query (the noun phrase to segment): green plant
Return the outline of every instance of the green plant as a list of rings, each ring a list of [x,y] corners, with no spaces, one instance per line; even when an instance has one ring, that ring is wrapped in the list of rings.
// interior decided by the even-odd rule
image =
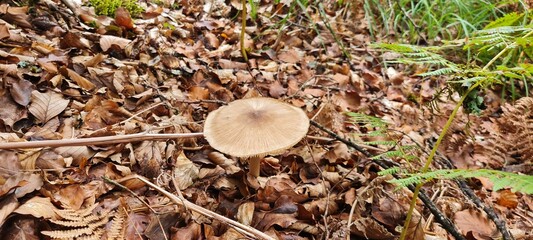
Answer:
[[[374,37],[379,38],[382,36],[392,36],[399,41],[413,43],[431,43],[440,39],[448,40],[465,37],[469,37],[473,31],[478,30],[488,22],[504,14],[503,9],[516,2],[515,0],[500,2],[496,2],[485,0],[480,1],[476,0],[403,0],[396,1],[390,0],[365,0],[364,3],[365,12],[370,32]]]
[[[365,131],[362,133],[354,134],[359,138],[363,139],[362,144],[373,146],[387,147],[387,149],[371,158],[371,159],[390,158],[397,158],[409,161],[417,159],[416,155],[417,147],[413,145],[401,145],[394,137],[390,135],[390,131],[388,127],[389,124],[377,117],[367,115],[359,113],[349,112],[347,114],[350,118],[350,122]]]
[[[506,187],[510,187],[512,191],[521,192],[527,194],[533,194],[533,176],[527,175],[523,175],[495,170],[485,169],[478,169],[474,170],[468,169],[442,169],[421,173],[408,174],[408,177],[400,179],[391,180],[390,182],[397,184],[399,188],[402,187],[406,187],[412,184],[426,183],[434,179],[446,179],[469,178],[473,178],[482,177],[487,178],[494,184],[493,191],[497,191]]]
[[[457,103],[444,126],[423,167],[419,172],[409,178],[398,180],[397,183],[406,184],[414,183],[416,185],[410,207],[400,239],[405,239],[419,191],[426,180],[437,177],[450,178],[465,178],[479,176],[491,177],[501,187],[505,185],[517,190],[523,191],[527,193],[533,191],[531,184],[531,177],[517,175],[490,170],[444,170],[430,171],[430,167],[438,148],[462,105],[469,111],[479,111],[482,104],[481,97],[483,90],[495,85],[499,85],[511,89],[513,100],[520,89],[516,85],[516,79],[522,81],[526,91],[526,96],[531,83],[531,76],[533,72],[533,66],[529,63],[532,59],[530,46],[532,40],[533,30],[528,12],[521,14],[509,14],[488,24],[484,29],[474,32],[469,40],[465,39],[465,45],[454,45],[450,44],[437,47],[424,47],[401,44],[376,44],[375,47],[399,53],[401,57],[388,63],[424,64],[428,69],[427,73],[417,74],[422,77],[449,75],[448,84],[460,94],[461,98]],[[450,49],[457,51],[465,51],[465,55],[471,60],[467,62],[452,61],[450,56],[445,53]]]
[[[89,0],[90,4],[94,7],[96,14],[101,15],[114,16],[116,9],[120,7],[124,7],[133,17],[137,16],[145,10],[139,5],[138,5],[137,1],[131,0]]]

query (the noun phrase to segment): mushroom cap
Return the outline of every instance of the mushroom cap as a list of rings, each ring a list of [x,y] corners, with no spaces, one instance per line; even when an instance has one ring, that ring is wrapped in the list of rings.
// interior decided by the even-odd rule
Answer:
[[[270,98],[261,98],[255,98],[243,99],[234,101],[229,104],[209,113],[205,121],[204,128],[204,136],[212,147],[221,152],[230,155],[243,158],[256,157],[263,157],[270,154],[274,155],[282,152],[298,143],[308,132],[309,124],[309,119],[303,110],[286,103]]]

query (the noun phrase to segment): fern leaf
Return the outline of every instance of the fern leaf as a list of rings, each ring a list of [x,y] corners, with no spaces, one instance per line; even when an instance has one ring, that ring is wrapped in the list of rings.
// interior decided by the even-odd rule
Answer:
[[[73,238],[78,237],[84,235],[88,235],[92,233],[93,229],[92,229],[88,227],[84,228],[79,228],[70,230],[66,230],[46,231],[41,231],[41,233],[52,238]]]
[[[484,28],[484,29],[488,29],[500,27],[505,26],[511,26],[515,24],[517,22],[523,17],[523,13],[512,12],[487,24]]]
[[[390,175],[395,174],[401,171],[401,168],[397,167],[392,167],[387,169],[386,169],[378,172],[378,175],[382,176],[386,175]]]
[[[481,169],[474,170],[468,169],[443,169],[441,170],[437,170],[424,173],[420,173],[412,174],[407,178],[391,180],[390,182],[397,184],[401,187],[405,187],[411,184],[416,184],[433,180],[434,179],[451,179],[464,178],[485,177],[494,183],[493,191],[497,191],[506,187],[510,187],[512,191],[518,191],[527,194],[533,194],[533,176],[523,175],[495,170]]]

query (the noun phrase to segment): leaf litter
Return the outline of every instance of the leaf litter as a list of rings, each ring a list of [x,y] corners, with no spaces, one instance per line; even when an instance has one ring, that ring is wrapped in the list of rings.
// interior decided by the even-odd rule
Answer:
[[[248,20],[245,36],[250,62],[243,61],[239,41],[241,29],[238,13],[242,8],[240,1],[168,1],[139,3],[146,10],[140,18],[134,19],[121,7],[114,17],[97,16],[87,4],[63,1],[52,7],[46,0],[32,8],[0,4],[0,49],[2,85],[0,89],[0,142],[13,142],[96,137],[140,133],[180,133],[201,132],[206,115],[228,102],[252,96],[273,97],[303,109],[309,117],[344,138],[359,142],[389,139],[367,139],[361,135],[372,130],[350,122],[344,112],[353,111],[382,118],[402,134],[387,136],[400,142],[425,144],[439,133],[454,104],[442,98],[441,109],[436,113],[425,105],[434,96],[437,85],[403,73],[401,68],[381,68],[378,54],[367,49],[370,42],[361,6],[336,5],[333,0],[324,2],[326,19],[313,7],[293,6],[291,1],[262,1],[258,6],[258,18]],[[58,236],[65,236],[67,230],[89,238],[91,232],[66,226],[54,220],[72,218],[80,223],[107,213],[113,230],[95,224],[93,229],[102,240],[119,235],[127,239],[239,239],[246,235],[222,221],[207,217],[178,204],[134,178],[121,182],[128,190],[116,187],[103,179],[119,180],[138,174],[198,206],[252,227],[276,239],[346,239],[352,237],[375,239],[393,239],[398,236],[412,192],[405,189],[398,190],[383,177],[378,176],[379,166],[343,143],[332,141],[317,129],[311,128],[309,135],[322,138],[309,138],[282,154],[264,158],[261,162],[261,176],[255,179],[246,174],[248,166],[245,161],[222,154],[210,148],[204,139],[149,141],[93,146],[0,150],[0,212],[1,234],[13,238],[41,239],[43,231]],[[441,150],[458,167],[502,166],[502,162],[490,160],[490,152],[472,142],[468,136],[487,137],[492,130],[500,128],[496,117],[486,114],[479,118],[461,114]],[[447,180],[439,184],[429,184],[426,190],[436,196],[434,200],[446,215],[453,220],[460,231],[473,239],[490,239],[498,234],[481,211],[465,201],[457,187]],[[476,179],[476,193],[503,216],[516,239],[527,239],[532,222],[530,196],[503,190],[494,193],[485,179]],[[408,233],[410,239],[448,239],[447,234],[420,203]],[[504,167],[530,174],[521,162]],[[353,59],[345,58],[336,38],[340,38]],[[376,155],[388,150],[377,144],[368,148]],[[420,161],[409,162],[415,170],[421,166]],[[326,28],[326,23],[334,29],[336,37]],[[478,127],[466,127],[473,120]],[[406,163],[405,159],[397,158],[397,162]]]

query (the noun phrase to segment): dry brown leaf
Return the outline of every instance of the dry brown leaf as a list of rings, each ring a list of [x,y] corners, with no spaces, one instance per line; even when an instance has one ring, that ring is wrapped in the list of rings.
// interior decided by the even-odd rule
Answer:
[[[246,237],[233,228],[229,228],[224,234],[217,239],[222,240],[229,240],[242,239],[246,239]]]
[[[171,238],[173,240],[177,240],[196,239],[203,239],[202,236],[202,226],[199,224],[193,221],[191,221],[186,227],[178,228],[173,234]]]
[[[14,212],[20,214],[27,215],[31,215],[37,218],[53,219],[57,219],[58,217],[55,211],[57,208],[51,203],[50,198],[46,197],[41,197],[35,196],[17,208]]]
[[[20,163],[22,167],[22,169],[27,170],[35,170],[36,162],[41,153],[41,150],[39,149],[37,150],[29,150],[19,154]]]
[[[361,218],[355,219],[350,227],[351,232],[356,235],[369,239],[393,239],[394,235],[372,218],[368,218],[364,217],[366,218]]]
[[[22,119],[27,117],[27,110],[14,102],[7,92],[0,89],[0,125],[6,124],[6,126],[13,127],[14,123]]]
[[[119,26],[123,27],[127,29],[133,29],[134,27],[134,23],[129,12],[123,7],[120,7],[116,9],[115,14],[115,23]]]
[[[12,83],[12,86],[10,90],[11,95],[13,98],[15,102],[22,106],[26,106],[30,103],[30,99],[32,92],[33,88],[33,84],[29,81],[22,79],[20,80]]]
[[[12,24],[25,28],[30,28],[32,27],[30,22],[28,21],[29,17],[27,14],[29,6],[19,7],[12,7],[7,4],[3,4],[1,5],[0,6],[0,12],[3,16],[2,15],[2,20],[4,20]]]
[[[217,75],[219,79],[222,84],[226,84],[233,81],[237,81],[235,80],[237,79],[233,72],[233,69],[217,69],[212,71]]]
[[[499,195],[497,199],[497,203],[502,206],[513,209],[517,207],[518,205],[518,199],[517,194],[511,191],[511,190],[506,189],[504,190],[498,191],[497,194]]]
[[[74,71],[70,69],[66,68],[63,68],[59,70],[63,72],[67,71],[66,72],[67,76],[75,82],[82,88],[89,91],[94,89],[96,87],[95,84],[94,84],[84,77],[80,75]]]
[[[14,175],[19,173],[22,167],[20,162],[17,156],[14,151],[12,151],[0,150],[0,184],[5,184],[5,181],[10,177]]]
[[[297,63],[301,60],[304,55],[304,53],[305,52],[294,49],[292,49],[281,53],[277,56],[279,60],[289,63],[293,63],[293,64]]]
[[[1,186],[0,191],[0,197],[14,189],[14,196],[18,198],[25,196],[25,195],[34,191],[40,189],[43,184],[43,182],[40,175],[28,173],[29,172],[23,172],[12,176],[8,178],[6,182]]]
[[[0,226],[2,226],[7,217],[19,206],[19,204],[16,197],[13,195],[9,195],[8,197],[4,197],[0,202]]]
[[[71,146],[67,147],[59,147],[54,149],[55,152],[66,158],[71,156],[74,160],[73,165],[75,166],[79,166],[79,163],[90,158],[90,157],[94,155],[94,152],[86,146]],[[65,167],[70,167],[70,165],[66,165]]]
[[[64,49],[69,48],[86,49],[90,48],[90,46],[88,40],[81,37],[77,34],[73,32],[67,32],[65,35],[60,38],[60,47]]]
[[[62,95],[51,91],[48,91],[44,93],[40,92],[36,90],[32,92],[32,102],[30,105],[29,110],[35,117],[39,123],[45,123],[49,120],[63,112],[68,105],[70,101],[63,98]]]
[[[10,33],[8,28],[6,24],[0,24],[0,39],[6,39],[10,37]]]
[[[18,69],[17,65],[15,64],[0,64],[0,72],[3,72],[2,76],[4,76],[4,77],[8,75],[15,77],[17,77]]]
[[[155,177],[159,175],[164,161],[161,155],[165,152],[164,149],[166,145],[165,143],[149,141],[144,141],[141,145],[135,149],[135,158],[137,162],[138,162],[142,169],[143,174],[150,177]]]
[[[477,239],[481,239],[486,240],[495,239],[498,234],[497,230],[493,222],[489,221],[487,217],[483,214],[477,211],[471,209],[467,209],[462,211],[456,212],[454,216],[454,221],[459,231],[464,235],[471,234]]]
[[[294,223],[298,221],[293,214],[271,213],[265,213],[258,221],[256,228],[262,231],[266,231],[275,225],[279,226],[283,228],[286,228],[290,226]]]
[[[196,86],[192,86],[194,87],[189,88],[189,98],[193,100],[202,100],[209,99],[209,91],[205,88]]]
[[[115,45],[119,47],[120,49],[124,49],[131,41],[131,40],[119,37],[109,35],[105,35],[100,38],[100,45],[101,49],[105,52],[113,45]]]
[[[177,158],[175,163],[174,174],[175,179],[180,190],[184,190],[193,184],[196,179],[198,179],[199,169],[195,166],[193,162],[188,159],[182,151]]]
[[[61,203],[63,207],[68,208],[66,209],[78,210],[80,209],[85,199],[85,195],[83,189],[81,188],[79,184],[72,184],[65,186],[62,188],[57,192],[53,194],[53,200]]]
[[[247,202],[245,203],[240,205],[238,209],[237,215],[237,219],[240,223],[250,226],[252,222],[255,208],[255,206],[254,202]]]

